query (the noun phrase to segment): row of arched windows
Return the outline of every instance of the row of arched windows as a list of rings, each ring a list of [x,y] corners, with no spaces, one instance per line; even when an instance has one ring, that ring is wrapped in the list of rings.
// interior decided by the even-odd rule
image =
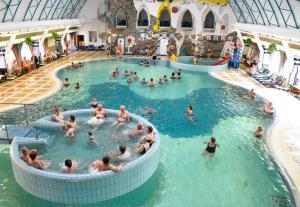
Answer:
[[[121,7],[116,14],[115,23],[116,27],[127,27],[128,23],[126,12]],[[192,29],[193,27],[193,18],[191,13],[188,9],[182,17],[181,26],[184,29]],[[138,16],[137,25],[139,27],[149,27],[150,23],[148,16],[148,15],[145,9],[143,9],[139,12]],[[171,18],[170,14],[167,10],[163,10],[160,16],[160,20],[159,25],[161,27],[170,27],[171,25]],[[214,15],[212,11],[209,11],[206,16],[205,18],[204,25],[204,29],[214,29],[215,27],[215,19]]]

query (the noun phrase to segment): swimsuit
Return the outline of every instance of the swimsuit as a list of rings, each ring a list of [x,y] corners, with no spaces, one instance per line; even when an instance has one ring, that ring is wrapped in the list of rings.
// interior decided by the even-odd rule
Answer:
[[[206,150],[208,153],[215,153],[216,149],[216,144],[214,147],[210,147],[209,144],[208,142]]]

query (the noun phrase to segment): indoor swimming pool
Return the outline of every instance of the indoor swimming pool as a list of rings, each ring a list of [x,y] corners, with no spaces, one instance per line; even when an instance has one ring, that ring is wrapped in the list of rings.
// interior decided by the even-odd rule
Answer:
[[[170,80],[163,84],[157,84],[155,88],[150,88],[136,80],[129,85],[123,74],[125,70],[135,70],[140,78],[153,79],[157,80],[165,75],[170,77],[171,73],[178,69],[169,67],[167,63],[151,63],[150,68],[138,65],[139,60],[105,60],[88,62],[80,69],[58,71],[58,76],[61,80],[68,78],[71,85],[48,98],[38,103],[39,108],[33,107],[28,109],[29,117],[33,121],[50,114],[53,106],[61,106],[65,111],[90,107],[90,102],[94,97],[107,108],[118,109],[120,105],[125,105],[128,111],[145,118],[155,126],[160,134],[160,163],[157,171],[147,182],[137,189],[121,197],[100,203],[85,205],[86,206],[159,206],[163,207],[170,206],[174,207],[189,206],[220,206],[224,207],[239,206],[243,207],[258,206],[291,206],[291,196],[277,169],[270,159],[264,145],[264,141],[254,138],[252,132],[256,127],[261,126],[266,130],[272,123],[272,117],[266,114],[262,110],[264,100],[259,97],[253,100],[246,99],[247,91],[220,81],[214,78],[208,73],[202,73],[182,71],[182,80]],[[0,165],[2,169],[0,175],[0,206],[12,206],[16,207],[27,206],[60,206],[62,205],[41,200],[24,192],[17,184],[13,176],[9,155],[9,146],[0,145]],[[211,136],[215,136],[220,146],[214,159],[210,160],[205,159],[201,155],[206,146],[203,142],[209,140]],[[16,110],[6,113],[7,120],[12,123],[20,121],[23,116],[23,110]],[[186,117],[185,110],[189,104],[193,106],[194,117]],[[117,67],[122,71],[118,78],[111,78],[111,73]],[[147,114],[147,108],[152,108],[155,113]],[[81,85],[80,89],[73,88],[78,81]],[[60,140],[62,146],[69,140]],[[74,157],[83,155],[74,151]]]

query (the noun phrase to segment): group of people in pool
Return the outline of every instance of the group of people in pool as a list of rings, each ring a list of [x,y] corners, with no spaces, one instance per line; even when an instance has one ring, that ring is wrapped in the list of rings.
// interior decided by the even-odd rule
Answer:
[[[274,109],[273,104],[272,102],[269,102],[265,103],[263,107],[263,111],[268,114],[273,115],[274,113]],[[263,128],[260,126],[256,128],[253,132],[254,136],[257,138],[262,138],[262,137],[264,133]],[[251,89],[248,94],[248,98],[251,99],[255,99],[256,95],[255,91],[253,90],[255,89]]]
[[[141,155],[147,152],[155,141],[155,133],[152,126],[145,126],[141,123],[137,123],[136,128],[127,133],[127,136],[132,139],[136,138],[139,140],[134,149],[129,148],[124,145],[119,145],[119,152],[115,153],[111,152],[103,156],[102,160],[97,160],[90,164],[89,169],[90,172],[111,170],[114,171],[120,171],[122,167],[127,160],[131,157],[133,153]],[[94,139],[93,134],[97,128],[104,122],[104,119],[108,117],[108,114],[102,105],[98,103],[96,99],[93,99],[91,103],[91,107],[95,108],[92,114],[92,118],[86,122],[94,127],[91,131],[88,132],[88,142],[92,143],[96,143]],[[65,121],[62,113],[58,107],[55,107],[53,111],[52,121],[59,123],[61,123],[63,127],[66,131],[66,136],[74,140],[78,128],[74,114],[70,116],[68,121]],[[47,169],[52,163],[46,160],[42,160],[38,154],[36,149],[29,150],[28,148],[24,147],[21,150],[21,159],[31,166],[41,170]],[[120,106],[120,110],[117,114],[116,120],[112,126],[116,127],[120,127],[130,121],[130,115],[124,106]],[[66,173],[75,173],[80,165],[79,161],[68,159],[66,159],[62,165],[61,163],[61,172]],[[111,160],[120,164],[117,165],[111,164]]]
[[[62,83],[63,86],[65,87],[69,87],[70,86],[69,79],[67,78],[65,78]],[[80,90],[80,83],[78,82],[76,83],[74,88],[78,90],[79,88]]]
[[[139,80],[139,77],[136,71],[132,70],[129,73],[128,70],[125,70],[124,75],[125,78],[127,78],[127,83],[130,84],[135,80]],[[171,80],[178,80],[182,79],[181,71],[183,71],[180,68],[179,70],[172,72],[171,76],[170,77]],[[141,78],[143,79],[139,82],[142,83],[140,84],[147,85],[147,83],[150,88],[154,88],[156,84],[153,78],[150,78],[149,82],[148,80],[147,82],[146,78]],[[166,74],[164,76],[158,79],[157,82],[159,84],[163,84],[168,82],[169,80]],[[117,68],[112,72],[111,76],[112,78],[116,78],[119,76],[120,72],[119,68]]]

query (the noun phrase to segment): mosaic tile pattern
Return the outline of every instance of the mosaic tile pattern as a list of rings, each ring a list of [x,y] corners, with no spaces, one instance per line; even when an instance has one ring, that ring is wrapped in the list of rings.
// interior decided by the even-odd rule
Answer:
[[[124,166],[121,172],[115,173],[111,171],[101,172],[90,174],[65,174],[43,171],[30,167],[20,159],[19,149],[23,146],[32,146],[38,149],[47,145],[47,140],[43,139],[22,138],[18,137],[14,139],[10,149],[10,152],[14,175],[17,182],[24,190],[39,198],[54,202],[66,204],[81,204],[92,203],[111,199],[129,192],[135,189],[143,184],[153,175],[157,168],[159,163],[159,148],[160,142],[159,135],[155,127],[146,120],[133,114],[130,115],[133,120],[141,122],[146,125],[151,125],[156,133],[155,142],[147,152],[142,156]],[[85,110],[87,109],[65,112],[74,114],[81,113],[86,113],[90,114],[92,110]],[[111,114],[117,113],[117,111],[111,110],[107,110]]]

